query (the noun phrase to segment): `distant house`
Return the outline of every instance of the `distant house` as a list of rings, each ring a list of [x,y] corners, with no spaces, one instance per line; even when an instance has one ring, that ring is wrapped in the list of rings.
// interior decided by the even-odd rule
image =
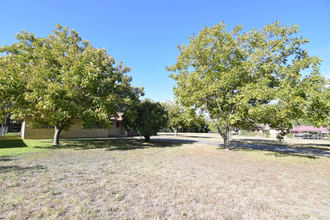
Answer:
[[[272,138],[277,138],[277,137],[280,132],[281,131],[275,128],[270,128],[269,131],[269,137]],[[286,137],[287,136],[283,137],[286,138]]]
[[[294,137],[302,139],[323,139],[328,133],[329,135],[329,130],[325,127],[315,128],[317,127],[309,126],[294,126],[293,128],[289,130],[289,133],[292,133]]]
[[[277,136],[280,132],[281,131],[275,128],[271,128],[267,123],[266,125],[262,124],[255,124],[257,125],[253,125],[251,128],[243,129],[242,130],[246,130],[244,131],[255,133],[257,135],[266,135],[268,137],[273,138],[277,138]],[[239,132],[242,133],[241,131]]]
[[[294,126],[293,128],[289,130],[290,133],[294,133],[309,132],[315,132],[324,133],[328,134],[329,132],[328,128],[324,127],[316,128],[318,127],[308,126]]]
[[[120,116],[112,119],[113,125],[110,129],[103,129],[96,126],[91,129],[85,129],[81,128],[81,124],[82,120],[80,119],[74,119],[70,129],[67,131],[62,131],[59,138],[105,138],[109,137],[128,136],[137,136],[138,133],[130,131],[126,131],[122,123],[122,114],[117,114]],[[22,139],[49,139],[54,137],[54,126],[42,126],[38,129],[34,129],[26,125],[28,125],[32,120],[32,117],[25,117],[22,123],[20,135],[21,135]]]
[[[252,132],[258,135],[263,135],[261,134],[269,133],[270,129],[271,128],[267,125],[259,124],[255,124],[257,125],[253,125],[253,126],[248,128],[242,129],[243,130],[247,132]],[[241,130],[240,130],[239,133],[242,133],[240,132]]]
[[[291,129],[285,129],[287,133],[291,133],[293,138],[294,137],[302,139],[321,139],[325,138],[329,134],[330,134],[329,130],[325,127],[315,128],[317,127],[309,126],[295,126]],[[267,134],[268,137],[273,138],[277,138],[278,134],[281,133],[279,129],[269,127],[269,125],[258,124],[256,125],[255,125],[250,128],[240,130],[239,133],[244,133],[241,131],[245,131],[254,133],[257,135]],[[283,137],[286,138],[287,136]]]
[[[326,127],[322,127],[318,128],[311,126],[295,126],[291,129],[287,129],[286,132],[289,133],[293,134],[293,137],[304,139],[323,139],[329,132],[327,128]],[[269,137],[272,138],[276,138],[277,136],[280,132],[280,130],[272,128],[269,128]]]
[[[255,124],[254,129],[257,134],[262,134],[269,133],[270,129],[271,130],[269,126],[270,125],[258,124],[260,125],[256,125]]]

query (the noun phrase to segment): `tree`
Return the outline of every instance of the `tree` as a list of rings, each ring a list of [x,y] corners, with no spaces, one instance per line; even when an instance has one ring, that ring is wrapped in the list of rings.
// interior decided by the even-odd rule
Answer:
[[[316,127],[322,127],[320,126],[329,127],[330,125],[330,84],[328,80],[321,76],[310,76],[312,77],[305,78],[303,82],[304,86],[304,90],[303,97],[305,101],[301,103],[301,108],[305,108],[305,116],[301,119],[309,124],[307,125],[312,125]]]
[[[303,110],[299,108],[299,102],[303,99],[299,96],[301,79],[300,70],[310,69],[313,75],[318,75],[318,66],[320,61],[317,57],[308,55],[306,50],[301,49],[301,45],[308,43],[307,39],[294,36],[298,31],[298,25],[293,25],[289,27],[281,26],[279,22],[268,24],[259,30],[253,29],[247,32],[242,32],[242,26],[238,25],[231,32],[226,32],[225,24],[222,22],[209,28],[205,27],[196,35],[191,36],[187,45],[183,44],[178,46],[180,53],[177,57],[176,63],[165,68],[171,72],[170,77],[177,81],[174,90],[175,96],[182,105],[187,107],[192,106],[206,110],[211,120],[224,140],[224,148],[229,151],[229,140],[230,132],[233,127],[238,128],[246,127],[256,123],[269,123],[271,127],[277,127],[283,131],[291,126],[291,120],[299,116]]]
[[[162,128],[166,126],[167,120],[167,113],[164,107],[159,103],[153,102],[148,99],[146,99],[140,103],[133,106],[129,109],[123,114],[123,124],[126,130],[131,130],[136,131],[142,136],[144,136],[145,140],[148,141],[150,140],[150,136],[156,135],[158,131]]]
[[[66,27],[62,28],[58,23],[55,30],[48,37],[40,38],[24,31],[15,35],[18,42],[8,46],[0,47],[0,53],[6,53],[0,59],[0,99],[5,101],[5,105],[1,106],[0,112],[11,112],[13,118],[34,117],[30,126],[37,128],[43,124],[55,126],[54,140],[53,144],[58,145],[61,132],[65,129],[69,129],[73,119],[81,118],[83,128],[91,128],[95,124],[103,128],[108,128],[112,126],[110,118],[116,116],[117,111],[123,111],[125,107],[138,101],[138,97],[142,94],[143,88],[135,88],[130,85],[132,78],[125,75],[131,69],[120,63],[116,67],[113,57],[108,55],[105,49],[94,48],[88,41],[82,40],[78,33]]]
[[[181,118],[182,111],[182,107],[179,105],[175,103],[170,101],[167,101],[161,104],[165,107],[166,111],[167,109],[168,119],[166,127],[171,129],[175,132],[175,136],[177,136],[177,133],[179,128],[183,123],[182,116]]]
[[[193,108],[185,108],[183,114],[181,115],[182,119],[182,123],[181,128],[182,131],[191,132],[199,132],[204,124],[205,124],[205,120],[203,116],[204,115],[198,115],[196,114],[196,110]]]
[[[185,108],[182,106],[172,101],[167,101],[162,103],[162,104],[165,108],[167,110],[168,116],[168,121],[166,127],[173,130],[175,132],[175,136],[177,136],[178,130],[199,132],[201,129],[206,123],[204,117],[201,115],[197,115],[195,109],[191,108]]]

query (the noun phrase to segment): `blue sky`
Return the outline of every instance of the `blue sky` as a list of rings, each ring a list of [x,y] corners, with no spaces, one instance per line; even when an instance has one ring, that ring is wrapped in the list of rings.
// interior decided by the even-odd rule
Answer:
[[[34,33],[39,37],[44,37],[50,33],[57,23],[76,30],[83,39],[89,40],[94,47],[103,47],[118,63],[119,59],[133,70],[128,74],[133,76],[133,85],[138,86],[142,85],[145,89],[146,97],[158,101],[164,101],[173,98],[172,88],[175,82],[168,77],[169,73],[164,69],[166,65],[172,65],[175,61],[175,56],[178,55],[177,45],[187,42],[189,36],[196,33],[204,27],[216,24],[223,20],[227,26],[227,30],[231,30],[236,24],[242,24],[245,31],[254,27],[259,29],[269,23],[278,20],[283,24],[288,26],[294,23],[300,25],[300,34],[311,41],[306,47],[310,55],[318,55],[323,61],[321,67],[321,74],[330,78],[330,0],[284,0],[270,1],[260,0],[212,1],[208,0],[198,1],[191,0],[129,1],[86,1],[82,0],[76,1],[64,0],[50,1],[39,1],[35,0],[25,1],[0,0],[1,11],[0,16],[0,45],[7,45],[15,42],[14,34],[23,30]]]

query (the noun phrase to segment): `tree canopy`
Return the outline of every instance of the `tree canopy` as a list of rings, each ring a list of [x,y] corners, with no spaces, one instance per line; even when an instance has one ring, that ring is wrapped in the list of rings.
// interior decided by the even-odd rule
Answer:
[[[302,95],[305,101],[301,103],[300,106],[305,109],[304,114],[301,120],[311,125],[311,124],[317,127],[322,127],[320,126],[329,127],[330,125],[330,84],[328,80],[322,76],[313,76],[311,77],[306,77],[303,81],[304,89]]]
[[[203,116],[204,115],[197,115],[195,109],[191,108],[185,108],[182,106],[172,101],[167,101],[162,103],[162,104],[166,109],[168,113],[168,121],[166,127],[174,131],[176,137],[179,130],[179,129],[187,131],[193,131],[198,132],[202,129],[206,129],[205,128],[201,126],[205,126],[206,122]]]
[[[181,116],[183,111],[181,106],[180,106],[177,104],[170,101],[165,101],[167,102],[163,102],[162,104],[167,111],[168,115],[168,119],[167,122],[166,127],[174,131],[175,132],[175,136],[177,136],[178,128],[183,124],[183,120]]]
[[[220,24],[204,28],[196,35],[190,36],[188,44],[183,44],[178,46],[180,53],[177,57],[176,63],[165,68],[171,72],[170,77],[176,81],[174,92],[175,96],[182,105],[188,107],[192,106],[206,110],[211,120],[224,140],[224,148],[229,150],[229,137],[232,127],[239,128],[246,127],[256,123],[268,123],[272,127],[284,130],[292,125],[292,120],[302,114],[304,109],[299,107],[300,102],[305,100],[300,95],[303,88],[301,84],[302,77],[300,73],[303,70],[310,70],[312,76],[317,76],[320,59],[315,56],[309,56],[301,46],[309,42],[306,38],[296,36],[298,29],[297,25],[286,27],[277,22],[264,26],[259,30],[253,29],[244,33],[240,24],[227,33],[225,24],[221,22]]]
[[[37,37],[33,34],[25,31],[15,35],[18,42],[0,47],[0,53],[5,53],[0,58],[0,98],[3,102],[0,109],[2,115],[11,111],[13,118],[22,118],[29,116],[33,118],[31,126],[37,128],[44,124],[55,126],[54,145],[58,145],[61,131],[70,128],[72,120],[78,118],[82,119],[82,127],[90,128],[95,124],[103,128],[108,128],[112,126],[111,117],[116,116],[117,112],[124,110],[126,106],[137,102],[139,95],[143,94],[143,88],[135,88],[130,85],[132,78],[126,75],[131,70],[120,62],[115,67],[115,62],[112,56],[108,55],[105,49],[93,47],[87,40],[82,40],[76,31],[61,27],[58,23],[55,30],[47,37]]]
[[[158,131],[166,126],[167,122],[167,113],[165,109],[161,104],[157,102],[153,102],[148,99],[144,99],[141,103],[134,105],[130,106],[130,108],[124,113],[123,118],[123,124],[126,129],[138,132],[142,136],[144,136],[145,140],[149,142],[151,135],[156,135]]]

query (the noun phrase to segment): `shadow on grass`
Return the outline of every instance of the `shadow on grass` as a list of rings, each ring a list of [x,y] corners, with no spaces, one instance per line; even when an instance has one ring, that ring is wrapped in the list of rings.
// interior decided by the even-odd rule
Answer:
[[[297,157],[310,159],[317,160],[315,159],[320,159],[319,157],[310,155],[305,155],[293,153],[277,152],[269,152],[265,154],[265,155],[277,157]],[[230,148],[230,150],[237,151],[244,151],[248,152],[257,151],[265,151],[263,150],[258,149],[244,148]]]
[[[0,149],[7,148],[16,148],[27,147],[27,146],[21,138],[9,138],[3,137],[1,138],[0,139]]]
[[[204,136],[200,135],[202,136],[196,135],[186,135],[183,133],[178,133],[178,136],[175,136],[175,134],[168,134],[164,133],[166,134],[156,134],[161,137],[162,136],[168,136],[178,138],[196,138],[207,139],[211,139],[216,137],[208,136]],[[220,135],[219,136],[220,138]]]
[[[0,162],[8,161],[12,161],[13,159],[9,156],[0,156]]]
[[[258,151],[256,149],[252,149],[248,148],[249,149],[238,148],[230,147],[230,150],[235,151]],[[223,147],[218,148],[221,149],[223,149]]]
[[[39,165],[30,167],[12,166],[0,166],[0,173],[4,173],[16,171],[21,172],[31,171],[33,170],[37,171],[41,170],[45,170],[47,169],[43,166]]]
[[[271,152],[273,153],[269,153],[265,154],[268,155],[278,157],[298,157],[310,159],[318,159],[320,158],[315,156],[309,155],[293,154],[288,153],[276,152]]]
[[[125,150],[130,150],[150,148],[176,147],[180,146],[185,143],[180,142],[164,141],[155,140],[151,140],[148,142],[143,141],[145,140],[133,139],[90,139],[79,140],[75,139],[61,140],[61,145],[44,147],[40,146],[35,146],[35,148],[50,149],[66,149],[79,150],[100,149],[104,149],[108,151],[120,150],[124,151]]]
[[[266,144],[264,145],[280,146],[287,147],[302,148],[306,148],[318,150],[330,150],[330,143],[328,144],[309,143],[303,144],[302,143],[296,144],[288,144],[284,142],[281,142],[277,140],[263,140],[265,139],[260,140],[244,138],[244,139],[233,140],[232,142],[240,143],[244,143],[260,145]]]

